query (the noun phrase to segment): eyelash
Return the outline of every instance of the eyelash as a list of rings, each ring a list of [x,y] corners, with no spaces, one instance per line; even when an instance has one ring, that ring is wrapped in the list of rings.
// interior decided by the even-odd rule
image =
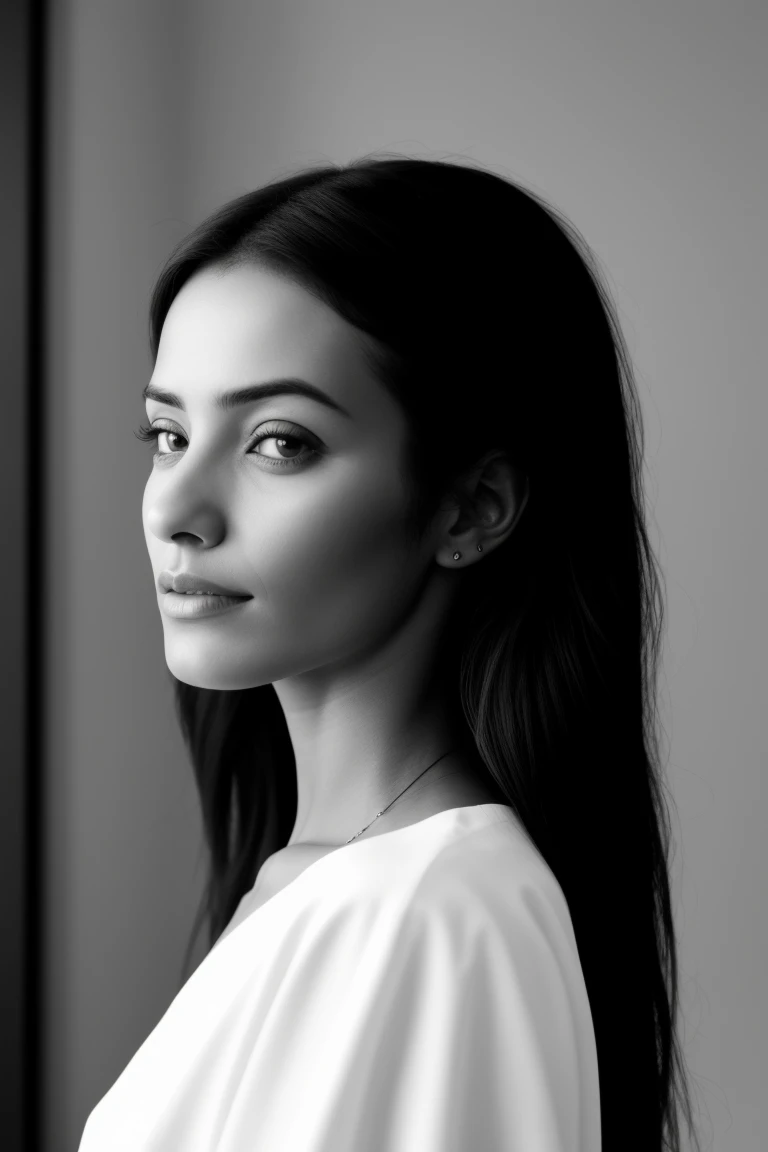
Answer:
[[[275,439],[296,440],[310,449],[310,455],[302,458],[281,461],[256,453],[271,466],[280,469],[288,469],[300,467],[321,454],[304,437],[290,433],[276,426],[267,426],[251,445],[251,449],[266,439]],[[146,425],[142,424],[134,434],[142,441],[153,443],[157,445],[159,435],[163,433],[179,436],[186,440],[182,434],[170,428],[154,425]],[[171,452],[163,452],[155,451],[152,456],[153,460],[175,454]]]

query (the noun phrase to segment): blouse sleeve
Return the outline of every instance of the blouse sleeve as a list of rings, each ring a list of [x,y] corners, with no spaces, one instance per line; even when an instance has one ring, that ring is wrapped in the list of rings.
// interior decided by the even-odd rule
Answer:
[[[567,907],[535,888],[523,888],[502,901],[449,893],[409,903],[407,908],[340,910],[289,966],[242,1070],[217,1146],[217,1152],[279,1152],[600,1152],[599,1100],[595,1043],[587,997]]]

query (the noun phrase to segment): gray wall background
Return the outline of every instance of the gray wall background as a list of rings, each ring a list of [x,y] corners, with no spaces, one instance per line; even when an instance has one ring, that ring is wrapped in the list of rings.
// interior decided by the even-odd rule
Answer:
[[[668,627],[661,688],[674,828],[673,895],[680,942],[684,1041],[704,1148],[758,1152],[768,1139],[765,1069],[768,1065],[766,847],[766,496],[768,410],[765,363],[766,159],[768,10],[759,0],[523,0],[387,0],[215,0],[61,0],[51,6],[49,410],[45,430],[52,482],[47,532],[53,557],[47,739],[49,869],[47,924],[46,1122],[49,1152],[76,1150],[85,1119],[170,1004],[205,873],[197,798],[175,719],[140,511],[149,455],[131,433],[145,415],[139,394],[150,373],[146,311],[153,281],[174,242],[219,204],[289,170],[378,150],[480,162],[543,193],[572,218],[605,265],[634,359],[646,422],[646,464],[651,534],[667,580]]]

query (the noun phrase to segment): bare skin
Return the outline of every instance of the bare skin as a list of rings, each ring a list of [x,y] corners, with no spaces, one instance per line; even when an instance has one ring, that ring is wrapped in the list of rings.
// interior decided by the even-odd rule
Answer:
[[[166,316],[152,381],[167,397],[147,400],[147,420],[161,429],[157,457],[145,489],[142,514],[152,573],[186,571],[252,597],[230,611],[196,619],[175,619],[163,612],[163,595],[158,588],[167,664],[177,678],[190,685],[228,690],[272,684],[283,710],[295,754],[298,801],[295,825],[287,846],[268,861],[258,883],[283,886],[312,861],[344,844],[456,742],[458,717],[439,684],[439,640],[467,568],[483,561],[510,536],[525,500],[523,479],[502,453],[491,453],[466,474],[460,503],[445,501],[424,536],[415,543],[406,532],[407,491],[401,465],[407,429],[406,415],[374,375],[365,357],[365,336],[300,285],[249,265],[223,273],[207,268],[184,284]],[[450,808],[496,800],[473,775],[464,753],[456,752],[439,761],[357,839],[374,837]],[[228,408],[215,404],[217,394],[276,379],[298,378],[322,390],[332,407],[302,395],[270,395]],[[471,397],[458,398],[472,417]]]

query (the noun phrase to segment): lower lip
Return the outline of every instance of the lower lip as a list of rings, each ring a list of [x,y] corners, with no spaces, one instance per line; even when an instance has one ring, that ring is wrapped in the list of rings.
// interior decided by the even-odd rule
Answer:
[[[195,594],[191,595],[179,594],[169,591],[162,596],[161,604],[162,610],[168,616],[180,619],[196,619],[220,614],[242,605],[252,597],[235,597],[220,595],[212,595]]]

